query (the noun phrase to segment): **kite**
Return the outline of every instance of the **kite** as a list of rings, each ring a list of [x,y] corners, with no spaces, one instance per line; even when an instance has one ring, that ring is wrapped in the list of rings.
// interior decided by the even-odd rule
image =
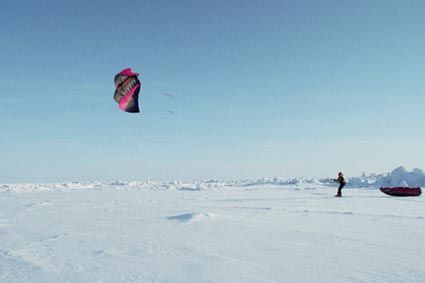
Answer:
[[[117,74],[114,79],[115,84],[116,88],[114,96],[114,100],[119,104],[119,108],[125,112],[136,113],[140,112],[138,103],[139,93],[141,87],[141,83],[138,78],[139,74],[132,71],[131,68],[127,68]]]

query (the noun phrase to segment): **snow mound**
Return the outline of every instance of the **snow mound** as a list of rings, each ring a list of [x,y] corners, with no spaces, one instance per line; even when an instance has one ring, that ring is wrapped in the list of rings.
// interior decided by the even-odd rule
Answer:
[[[207,213],[189,213],[167,217],[168,220],[179,221],[177,222],[186,223],[191,223],[212,220],[223,217],[219,214],[215,214],[206,212]]]
[[[400,186],[398,185],[405,186],[405,185],[412,186],[421,186],[425,185],[425,176],[424,172],[420,169],[416,168],[411,171],[412,172],[407,171],[404,167],[400,166],[392,171],[390,175],[390,181],[391,185],[396,186]]]
[[[212,190],[216,189],[221,188],[228,185],[227,183],[223,181],[213,180],[203,180],[199,181],[190,181],[186,182],[182,181],[176,181],[164,184],[162,186],[169,190],[191,191]]]
[[[403,166],[401,166],[388,173],[378,174],[364,174],[360,177],[356,177],[348,179],[348,185],[351,187],[387,187],[400,186],[421,187],[425,187],[425,174],[420,168],[416,168],[411,171],[407,171]]]
[[[37,184],[26,183],[20,184],[0,184],[0,191],[26,192],[43,191],[49,191],[56,190],[54,191],[75,190],[88,190],[99,189],[105,185],[98,182],[68,182],[66,183],[59,183]]]

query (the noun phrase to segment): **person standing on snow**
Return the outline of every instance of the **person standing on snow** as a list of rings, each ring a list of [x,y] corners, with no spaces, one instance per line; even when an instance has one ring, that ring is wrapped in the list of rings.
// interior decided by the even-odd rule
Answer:
[[[339,183],[338,191],[336,196],[334,197],[340,197],[342,196],[342,192],[341,191],[343,187],[344,187],[346,183],[344,179],[343,174],[344,173],[340,172],[338,173],[338,177],[337,179],[333,179],[334,181]]]

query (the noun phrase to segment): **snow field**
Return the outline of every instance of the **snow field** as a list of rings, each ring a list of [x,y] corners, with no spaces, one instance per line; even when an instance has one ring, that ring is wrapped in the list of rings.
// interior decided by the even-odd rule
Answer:
[[[345,188],[341,199],[334,198],[335,188],[309,184],[290,185],[262,184],[246,186],[223,186],[206,189],[203,184],[198,184],[199,190],[181,189],[140,186],[134,183],[54,190],[0,190],[0,282],[260,282],[425,282],[424,240],[425,222],[424,198],[392,198],[374,189]]]

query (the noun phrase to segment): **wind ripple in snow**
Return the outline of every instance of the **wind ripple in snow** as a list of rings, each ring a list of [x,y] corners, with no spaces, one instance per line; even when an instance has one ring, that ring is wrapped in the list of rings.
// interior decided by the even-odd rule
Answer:
[[[416,219],[425,219],[425,217],[420,215],[416,215],[412,216],[406,215],[386,214],[381,214],[365,213],[361,213],[349,211],[336,211],[316,210],[311,210],[305,209],[307,210],[296,210],[292,212],[299,213],[304,213],[323,214],[344,215],[360,216],[373,217],[395,218]]]

